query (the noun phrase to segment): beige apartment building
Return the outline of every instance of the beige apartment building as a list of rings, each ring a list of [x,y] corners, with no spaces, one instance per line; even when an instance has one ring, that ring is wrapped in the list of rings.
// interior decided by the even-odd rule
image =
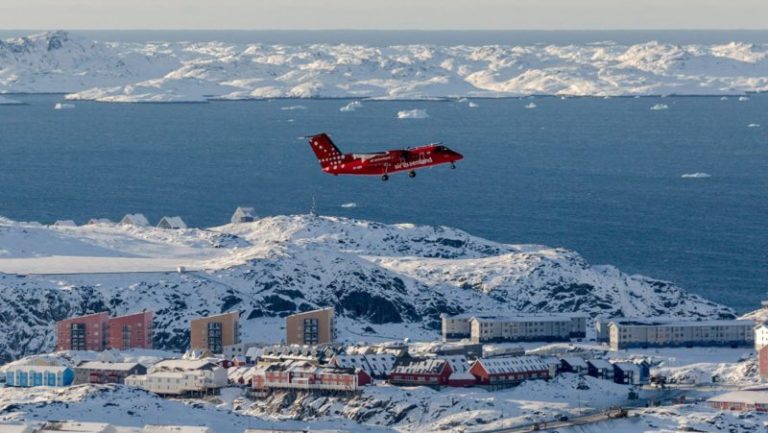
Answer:
[[[190,320],[190,348],[208,350],[215,354],[222,354],[225,346],[233,345],[240,342],[239,312],[237,311]]]
[[[325,308],[292,315],[286,318],[286,344],[293,344],[308,345],[327,344],[333,342],[335,336],[334,323],[334,318],[335,312],[333,307]]]
[[[522,314],[506,316],[482,316],[476,315],[442,316],[442,332],[444,341],[453,341],[463,339],[469,339],[475,343],[488,342],[517,341],[566,341],[572,338],[584,338],[586,334],[587,315],[578,313],[553,313],[549,314]]]
[[[617,350],[636,347],[666,347],[717,346],[750,346],[754,344],[754,332],[755,322],[750,320],[713,320],[691,321],[666,320],[660,321],[636,319],[620,319],[609,322],[609,343],[612,350]]]

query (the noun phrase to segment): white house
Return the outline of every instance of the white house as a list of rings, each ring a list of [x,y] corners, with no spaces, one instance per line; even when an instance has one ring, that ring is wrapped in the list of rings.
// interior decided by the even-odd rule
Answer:
[[[76,223],[72,220],[57,220],[53,225],[53,226],[58,227],[77,227]]]
[[[755,339],[754,346],[755,344],[755,349],[758,353],[764,347],[768,346],[768,323],[763,323],[755,327],[754,331],[755,335]]]
[[[176,216],[170,217],[165,215],[159,222],[157,226],[158,228],[169,229],[186,229],[187,226],[180,216]]]
[[[149,225],[149,221],[147,219],[143,214],[139,213],[129,214],[125,215],[121,221],[120,220],[120,224],[124,225],[147,226]]]
[[[214,392],[228,384],[227,371],[205,359],[195,360],[173,359],[158,362],[144,375],[129,376],[125,380],[125,386],[141,388],[148,391],[163,395],[176,395],[199,394]]]
[[[254,212],[254,208],[250,207],[238,207],[234,213],[231,218],[231,223],[233,224],[251,222],[255,220]]]

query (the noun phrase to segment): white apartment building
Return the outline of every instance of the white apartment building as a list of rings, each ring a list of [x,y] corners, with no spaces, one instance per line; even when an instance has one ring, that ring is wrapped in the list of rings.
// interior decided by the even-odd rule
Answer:
[[[754,321],[748,320],[709,320],[695,321],[628,319],[622,319],[609,322],[610,346],[612,350],[618,350],[635,347],[678,347],[707,346],[752,346],[755,340]]]
[[[543,314],[520,314],[505,316],[484,316],[476,315],[442,316],[442,335],[444,341],[468,339],[476,343],[483,342],[518,341],[566,341],[572,338],[585,338],[588,315],[579,313],[557,313]]]
[[[228,379],[226,370],[207,360],[193,360],[173,359],[159,362],[149,369],[146,375],[140,375],[128,376],[125,380],[125,386],[141,388],[162,395],[174,395],[203,394],[213,392],[228,385]]]

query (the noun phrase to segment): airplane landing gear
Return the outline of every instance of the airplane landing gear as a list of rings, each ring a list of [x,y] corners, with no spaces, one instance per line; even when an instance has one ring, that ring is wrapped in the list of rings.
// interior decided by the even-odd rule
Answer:
[[[409,171],[408,175],[411,179],[412,178],[416,177],[416,172],[412,170],[413,171]]]
[[[381,181],[386,181],[390,178],[389,177],[387,174],[383,174],[385,175],[382,175],[381,179],[383,180]]]
[[[452,169],[456,169],[456,167],[454,163],[451,163],[450,168]]]

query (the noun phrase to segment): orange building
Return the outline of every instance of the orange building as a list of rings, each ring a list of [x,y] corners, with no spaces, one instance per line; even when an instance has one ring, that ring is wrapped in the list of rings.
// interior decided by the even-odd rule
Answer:
[[[108,312],[101,312],[67,319],[57,322],[57,350],[81,350],[102,351],[108,349],[152,348],[152,311],[147,311],[133,314],[111,318]]]
[[[335,312],[333,307],[325,308],[292,315],[286,318],[286,344],[314,345],[319,344],[327,344],[333,342],[335,336],[334,325],[334,318]]]
[[[223,354],[223,347],[240,343],[239,314],[237,311],[190,320],[190,348],[208,350],[215,354]]]

